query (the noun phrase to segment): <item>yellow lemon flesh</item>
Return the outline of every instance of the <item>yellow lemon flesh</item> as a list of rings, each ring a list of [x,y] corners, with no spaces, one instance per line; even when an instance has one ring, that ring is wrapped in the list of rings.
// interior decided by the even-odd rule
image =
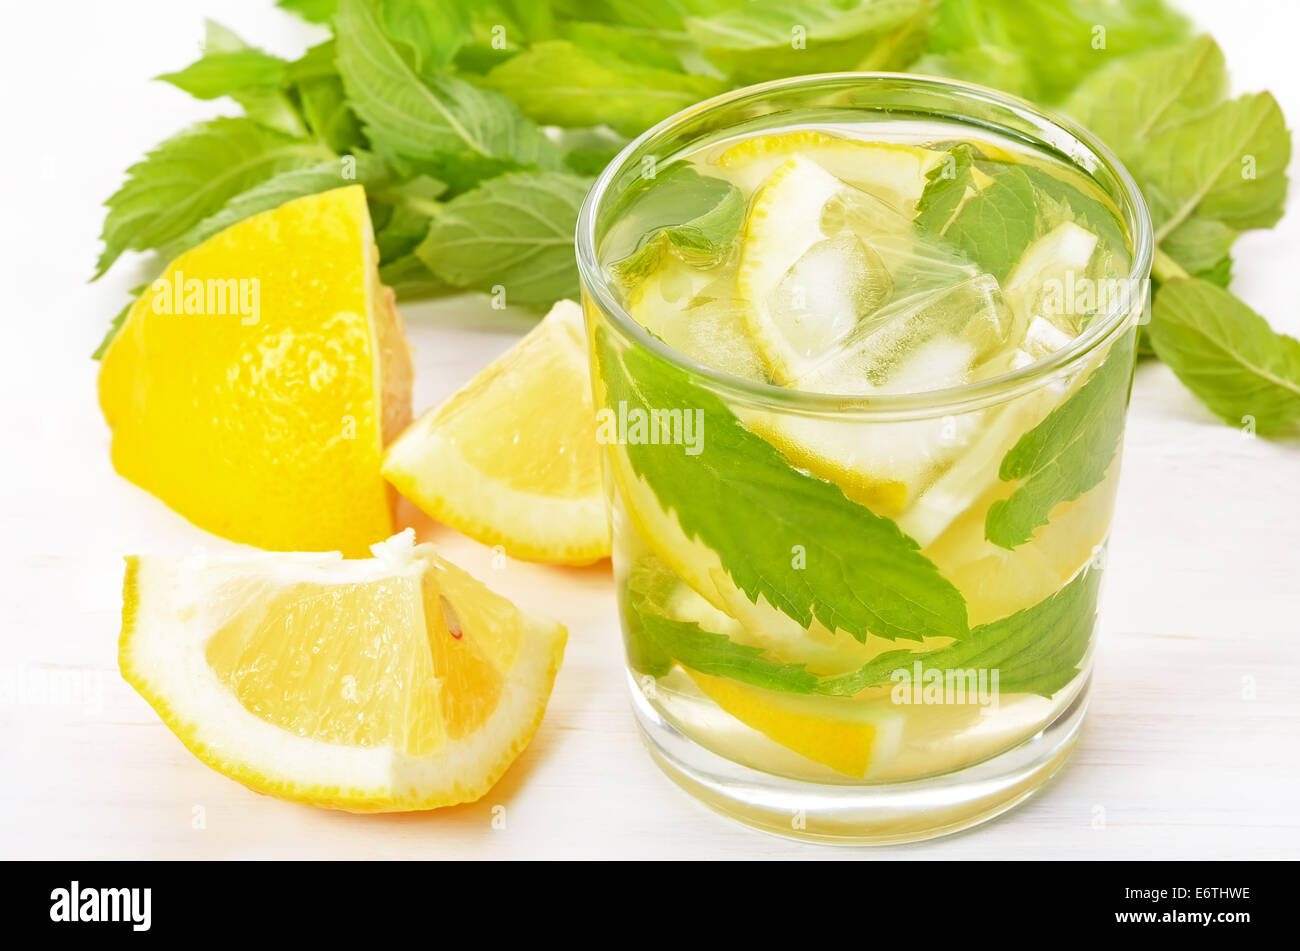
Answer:
[[[426,413],[405,431],[387,451],[382,473],[401,493],[434,518],[488,545],[501,545],[510,555],[529,560],[567,564],[587,564],[610,555],[610,527],[602,481],[581,309],[572,302],[562,300],[531,333],[442,404]]]
[[[136,302],[105,355],[99,377],[100,406],[113,433],[112,458],[117,471],[199,526],[224,537],[270,549],[343,552],[354,557],[392,533],[391,498],[379,471],[383,445],[409,422],[412,371],[400,321],[389,293],[378,281],[373,233],[362,187],[352,186],[296,200],[240,222],[177,258]]]
[[[230,557],[127,558],[119,663],[124,677],[156,709],[168,727],[207,765],[259,792],[322,806],[360,812],[419,810],[472,801],[488,791],[530,741],[540,723],[566,644],[562,625],[525,614],[437,555],[431,545],[415,545],[409,530],[373,547],[374,559],[343,560],[339,554],[269,553]]]
[[[897,754],[901,746],[903,717],[899,711],[881,703],[868,703],[848,698],[802,696],[759,688],[730,679],[687,671],[700,690],[731,716],[777,743],[809,759],[850,777],[863,778],[874,769],[888,764]]]

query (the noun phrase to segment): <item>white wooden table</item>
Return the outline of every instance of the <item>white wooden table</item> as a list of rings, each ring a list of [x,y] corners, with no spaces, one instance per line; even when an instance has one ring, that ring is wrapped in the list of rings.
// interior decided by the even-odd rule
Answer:
[[[6,295],[5,462],[0,475],[0,618],[0,857],[997,857],[1299,857],[1300,848],[1300,446],[1249,438],[1214,421],[1160,366],[1143,366],[1137,379],[1112,543],[1090,719],[1070,767],[1034,800],[993,824],[940,842],[877,850],[837,850],[774,839],[715,816],[662,777],[639,745],[625,694],[608,567],[567,570],[516,563],[493,569],[483,547],[418,518],[414,524],[450,557],[528,609],[558,617],[571,629],[568,653],[543,725],[529,750],[481,803],[426,814],[369,818],[315,810],[255,795],[193,759],[115,671],[122,554],[233,547],[202,533],[111,471],[89,355],[134,277],[127,266],[89,287],[101,202],[144,149],[208,110],[146,78],[192,59],[207,12],[259,42],[293,53],[311,36],[262,2],[152,0],[120,5],[85,4],[71,17],[32,5],[13,11],[0,41],[7,124],[33,147],[0,149],[5,210],[0,246]],[[462,300],[405,310],[417,357],[416,408],[432,405],[510,343],[527,321]],[[1259,0],[1220,7],[1207,0],[1187,5],[1225,47],[1238,89],[1272,88],[1293,122],[1300,121],[1300,75],[1293,67],[1294,4]],[[1283,330],[1300,332],[1300,212],[1275,231],[1239,243],[1236,290]],[[55,86],[38,95],[26,88],[37,79]]]

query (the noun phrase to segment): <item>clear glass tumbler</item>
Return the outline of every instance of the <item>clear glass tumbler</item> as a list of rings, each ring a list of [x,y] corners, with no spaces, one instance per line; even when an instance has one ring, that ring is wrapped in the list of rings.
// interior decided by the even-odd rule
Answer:
[[[1063,765],[1080,730],[1088,695],[1098,592],[1118,475],[1122,434],[1153,249],[1150,218],[1132,178],[1104,146],[1074,124],[992,90],[946,80],[890,74],[835,74],[778,81],[723,95],[668,119],[630,144],[599,177],[580,214],[577,247],[614,538],[613,557],[634,713],[651,755],[672,779],[713,808],[771,832],[826,842],[898,842],[944,834],[987,820],[1026,798]],[[1038,225],[1051,214],[1081,215],[1116,244],[1109,290],[1082,297],[1063,244],[1039,241],[1037,266],[1062,277],[1050,308],[1041,285],[1016,305],[1049,315],[1079,305],[1066,341],[950,386],[822,392],[724,372],[706,350],[689,356],[635,319],[613,255],[625,252],[629,215],[655,213],[656,177],[679,161],[754,138],[769,152],[813,129],[868,141],[923,143],[934,150],[969,141],[994,173],[1032,173]],[[689,329],[702,297],[685,292],[656,301]],[[989,221],[988,242],[1003,240],[998,222]],[[1009,298],[1017,279],[1013,272],[998,289]],[[967,199],[988,185],[977,174]]]

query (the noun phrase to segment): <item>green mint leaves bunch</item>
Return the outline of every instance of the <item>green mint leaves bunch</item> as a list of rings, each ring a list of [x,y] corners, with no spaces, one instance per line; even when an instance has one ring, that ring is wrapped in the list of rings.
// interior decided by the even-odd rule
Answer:
[[[630,137],[695,101],[754,81],[843,69],[907,69],[986,83],[1074,116],[1111,145],[1139,181],[1155,218],[1158,242],[1153,318],[1142,347],[1162,360],[1220,417],[1266,434],[1300,427],[1300,343],[1275,331],[1228,291],[1232,244],[1242,231],[1275,225],[1284,204],[1291,142],[1278,106],[1267,92],[1227,99],[1224,58],[1210,38],[1191,38],[1190,25],[1163,0],[681,0],[652,4],[629,0],[279,0],[282,8],[330,29],[333,36],[294,61],[279,58],[210,23],[200,60],[160,78],[198,98],[234,100],[243,114],[200,123],[164,141],[128,170],[126,183],[108,200],[98,277],[126,251],[156,252],[159,264],[238,220],[294,198],[355,182],[367,187],[385,279],[405,300],[465,290],[504,291],[507,301],[541,309],[578,291],[571,242],[577,210],[593,176]]]

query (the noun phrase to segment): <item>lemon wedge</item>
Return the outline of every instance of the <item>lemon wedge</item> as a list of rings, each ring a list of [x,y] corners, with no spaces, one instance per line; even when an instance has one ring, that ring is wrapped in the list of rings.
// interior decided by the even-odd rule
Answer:
[[[363,188],[351,186],[295,200],[240,222],[178,257],[137,301],[104,356],[99,377],[100,405],[113,434],[112,460],[117,470],[202,528],[231,539],[273,549],[325,551],[339,549],[353,557],[392,533],[391,494],[379,473],[382,449],[410,421],[411,362],[391,293],[379,283],[373,233]]]
[[[603,491],[581,309],[571,301],[561,301],[529,334],[442,404],[424,414],[395,441],[384,457],[382,475],[428,515],[488,545],[501,545],[512,557],[552,563],[587,564],[608,556],[611,544],[607,505]]]
[[[224,557],[128,557],[119,656],[122,675],[156,709],[166,724],[201,761],[256,791],[325,807],[361,812],[428,809],[477,799],[487,791],[528,744],[540,723],[566,643],[562,625],[525,614],[437,555],[431,545],[415,545],[410,529],[374,547],[375,558],[346,561],[333,554],[271,553]]]

